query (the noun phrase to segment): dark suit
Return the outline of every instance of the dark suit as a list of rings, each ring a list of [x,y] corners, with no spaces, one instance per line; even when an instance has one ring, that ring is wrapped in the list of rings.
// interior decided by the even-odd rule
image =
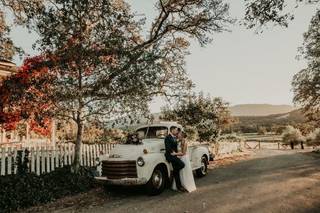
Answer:
[[[179,174],[180,170],[184,168],[185,165],[184,164],[177,156],[171,154],[171,153],[176,152],[178,152],[178,144],[175,137],[173,137],[170,133],[165,139],[165,150],[166,148],[165,156],[167,160],[167,161],[171,163],[173,167],[173,175],[175,179],[177,187],[178,188],[182,187],[181,186],[180,176]]]

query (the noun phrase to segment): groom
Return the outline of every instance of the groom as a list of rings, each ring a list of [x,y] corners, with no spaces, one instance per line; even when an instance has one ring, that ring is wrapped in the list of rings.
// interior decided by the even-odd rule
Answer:
[[[173,126],[170,129],[170,133],[166,136],[165,141],[165,150],[166,148],[165,156],[167,160],[167,161],[171,163],[173,167],[173,175],[175,179],[176,185],[178,190],[181,191],[185,192],[186,190],[182,187],[179,173],[181,169],[183,169],[185,165],[184,164],[178,157],[184,155],[180,152],[178,152],[178,146],[177,142],[176,137],[178,133],[178,128]]]

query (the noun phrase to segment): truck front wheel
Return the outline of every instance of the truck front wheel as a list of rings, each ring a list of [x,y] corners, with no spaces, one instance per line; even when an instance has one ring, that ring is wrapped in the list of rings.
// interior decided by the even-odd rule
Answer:
[[[166,184],[167,176],[166,172],[164,168],[160,166],[159,166],[154,169],[154,170],[151,177],[146,186],[148,191],[148,194],[151,195],[157,195],[163,192],[165,188]]]
[[[208,161],[206,157],[204,155],[201,159],[201,166],[200,168],[196,170],[196,173],[198,177],[204,177],[207,173],[208,165]]]

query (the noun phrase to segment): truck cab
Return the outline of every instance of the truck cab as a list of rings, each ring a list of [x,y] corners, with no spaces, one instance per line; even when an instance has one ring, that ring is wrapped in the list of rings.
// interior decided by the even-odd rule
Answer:
[[[106,155],[100,156],[98,170],[99,176],[96,177],[97,180],[103,181],[108,184],[117,185],[146,185],[149,194],[154,195],[159,194],[171,183],[172,167],[165,157],[165,147],[164,140],[172,126],[182,129],[182,126],[174,122],[161,122],[161,123],[146,125],[139,127],[136,132],[142,140],[137,143],[118,144],[111,150],[110,154]],[[207,167],[210,157],[208,145],[199,145],[192,145],[188,147],[188,153],[192,168],[196,172],[197,176],[202,177],[207,174]]]

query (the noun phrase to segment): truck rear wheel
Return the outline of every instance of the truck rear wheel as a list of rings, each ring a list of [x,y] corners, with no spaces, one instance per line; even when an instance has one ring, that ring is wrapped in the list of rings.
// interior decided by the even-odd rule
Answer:
[[[167,173],[163,167],[159,166],[157,166],[154,170],[152,174],[150,179],[146,185],[148,192],[149,195],[157,195],[163,192],[165,188],[166,184],[167,177]]]
[[[208,161],[206,157],[204,156],[202,156],[201,161],[201,166],[200,168],[196,170],[196,175],[199,177],[203,177],[207,175],[208,163]]]

